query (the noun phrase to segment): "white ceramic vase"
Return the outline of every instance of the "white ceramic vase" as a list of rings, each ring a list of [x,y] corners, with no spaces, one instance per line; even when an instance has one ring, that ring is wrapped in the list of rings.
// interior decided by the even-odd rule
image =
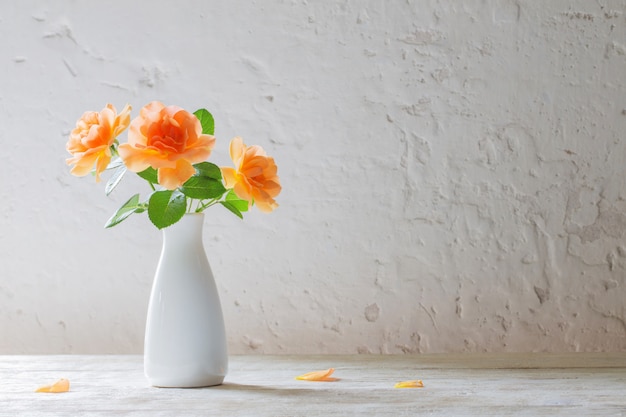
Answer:
[[[211,386],[221,384],[227,372],[228,361],[225,329],[219,297],[213,275],[203,246],[202,233],[204,214],[185,214],[180,221],[169,227],[163,229],[163,246],[151,292],[146,325],[144,352],[144,371],[151,385],[158,387],[178,387],[182,388]]]

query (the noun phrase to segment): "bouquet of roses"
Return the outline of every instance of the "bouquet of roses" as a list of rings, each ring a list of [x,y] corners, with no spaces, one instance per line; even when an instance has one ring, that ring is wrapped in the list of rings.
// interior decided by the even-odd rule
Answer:
[[[260,146],[246,146],[240,137],[233,138],[230,143],[230,154],[235,167],[220,167],[208,161],[215,144],[213,115],[205,109],[196,110],[193,114],[177,106],[167,106],[155,100],[143,107],[135,119],[130,120],[131,107],[127,104],[119,114],[113,105],[109,104],[100,112],[90,111],[83,114],[70,134],[66,149],[73,156],[67,160],[73,175],[82,176],[93,173],[98,183],[104,170],[113,170],[104,191],[108,196],[119,183],[127,171],[134,172],[148,182],[152,193],[143,201],[139,193],[132,196],[108,221],[105,227],[115,226],[134,213],[147,212],[150,220],[159,229],[170,226],[182,218],[185,213],[201,212],[213,205],[220,204],[241,218],[251,205],[256,205],[262,212],[272,212],[278,205],[274,199],[282,191],[275,162]],[[117,137],[129,127],[127,143],[120,144]]]

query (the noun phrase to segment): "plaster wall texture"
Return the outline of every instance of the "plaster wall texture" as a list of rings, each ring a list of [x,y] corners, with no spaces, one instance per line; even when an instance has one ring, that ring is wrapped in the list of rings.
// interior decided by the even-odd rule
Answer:
[[[276,159],[283,187],[278,210],[268,216],[254,210],[243,222],[217,206],[208,211],[203,236],[221,296],[231,353],[390,353],[504,351],[609,351],[626,349],[626,180],[626,1],[434,1],[132,1],[38,1],[2,2],[0,17],[0,353],[141,353],[148,298],[162,238],[145,216],[135,216],[113,229],[103,230],[104,221],[131,195],[146,186],[131,176],[108,198],[92,178],[74,178],[65,164],[67,135],[82,112],[131,103],[134,116],[142,105],[154,99],[194,110],[204,106],[215,115],[217,143],[211,161],[228,166],[228,142],[235,134],[264,147]]]

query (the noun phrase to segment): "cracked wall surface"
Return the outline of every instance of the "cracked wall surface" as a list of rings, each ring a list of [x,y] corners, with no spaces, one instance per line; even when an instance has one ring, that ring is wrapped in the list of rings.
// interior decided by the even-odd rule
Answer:
[[[316,2],[303,0],[149,2],[25,1],[0,4],[0,145],[0,353],[141,353],[149,293],[162,239],[145,217],[135,216],[111,230],[101,228],[110,215],[135,192],[146,191],[143,182],[129,176],[109,198],[91,178],[72,178],[65,163],[67,135],[83,111],[132,104],[135,116],[142,105],[154,99],[193,110],[204,106],[216,116],[216,146],[211,161],[228,165],[228,142],[235,135],[262,146],[276,159],[283,187],[278,210],[269,215],[252,211],[243,222],[216,206],[207,212],[204,241],[221,296],[231,353],[405,353],[500,351],[610,351],[626,349],[626,1],[502,0],[381,2],[377,0]]]

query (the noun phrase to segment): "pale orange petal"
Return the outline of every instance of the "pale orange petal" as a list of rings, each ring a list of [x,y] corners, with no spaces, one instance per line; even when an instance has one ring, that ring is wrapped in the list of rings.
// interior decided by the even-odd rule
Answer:
[[[124,144],[121,144],[118,148],[118,152],[120,156],[123,160],[127,168],[131,171],[136,172],[140,172],[148,168],[150,165],[147,157],[146,159],[145,153],[151,152],[156,154],[156,151],[148,150],[144,149],[140,150],[131,146],[128,142]]]
[[[235,193],[240,199],[248,201],[249,203],[251,202],[253,198],[250,191],[250,188],[245,178],[242,178],[234,185],[233,190]]]
[[[162,102],[156,101],[152,101],[144,106],[140,111],[140,115],[143,117],[149,117],[150,114],[159,113],[162,109],[166,107]]]
[[[129,104],[126,104],[124,108],[117,116],[113,130],[113,137],[117,137],[124,130],[129,126],[130,120],[130,115],[132,108]]]
[[[255,145],[247,147],[241,137],[236,137],[231,140],[230,147],[230,155],[236,168],[222,168],[226,188],[232,189],[239,198],[248,201],[249,205],[256,204],[260,211],[268,213],[279,207],[274,199],[281,191],[280,181],[277,175],[277,167],[273,158],[268,156],[262,147]]]
[[[235,184],[237,181],[237,174],[235,169],[231,167],[221,167],[222,176],[224,180],[225,184],[225,187],[228,189],[233,188]]]
[[[180,186],[196,172],[192,165],[208,159],[215,144],[215,136],[202,134],[202,125],[196,116],[177,106],[165,106],[159,102],[154,101],[144,106],[140,111],[140,115],[131,121],[128,136],[128,142],[119,146],[118,151],[121,158],[130,171],[140,172],[150,167],[158,170],[158,180],[160,185],[167,189],[172,190]]]
[[[424,386],[422,380],[410,380],[406,381],[403,381],[399,382],[394,385],[394,388],[423,388]]]
[[[178,159],[185,159],[189,161],[193,164],[197,163],[202,162],[208,159],[215,144],[215,137],[208,135],[203,135],[199,138],[198,138],[193,146],[189,146],[184,152],[182,152],[175,157]]]
[[[100,182],[100,174],[105,171],[109,164],[111,160],[111,153],[110,148],[106,147],[103,151],[97,158],[95,170],[96,182]]]
[[[70,384],[69,380],[63,378],[50,385],[46,385],[41,387],[36,390],[36,392],[51,393],[59,393],[68,392],[70,388]]]
[[[76,176],[83,176],[87,175],[92,171],[93,167],[96,162],[98,157],[98,153],[86,153],[78,154],[74,157],[66,159],[67,164],[75,164],[75,166],[71,168],[70,173]]]
[[[243,155],[245,150],[245,146],[241,137],[234,137],[230,143],[229,151],[231,159],[238,165]]]
[[[317,381],[335,381],[338,379],[330,377],[335,369],[333,368],[326,369],[328,370],[317,371],[306,373],[295,378],[296,380]]]
[[[99,112],[85,112],[81,118],[77,121],[76,126],[71,132],[66,148],[68,152],[72,154],[72,158],[67,160],[68,164],[76,165],[71,171],[72,175],[83,176],[95,169],[96,181],[100,181],[100,175],[107,167],[111,158],[110,148],[114,143],[117,137],[128,125],[130,106],[126,106],[123,113],[118,115],[115,108],[111,103]]]
[[[274,199],[264,190],[260,189],[256,189],[252,188],[252,194],[254,202],[257,206],[260,211],[266,213],[270,213],[279,206]]]
[[[279,207],[278,202],[277,204],[274,200],[268,201],[255,200],[255,203],[257,207],[261,212],[266,213],[270,213],[274,210]]]
[[[160,185],[169,190],[173,190],[181,186],[196,172],[194,167],[187,161],[181,159],[176,162],[176,168],[162,168],[158,169],[158,181]]]

